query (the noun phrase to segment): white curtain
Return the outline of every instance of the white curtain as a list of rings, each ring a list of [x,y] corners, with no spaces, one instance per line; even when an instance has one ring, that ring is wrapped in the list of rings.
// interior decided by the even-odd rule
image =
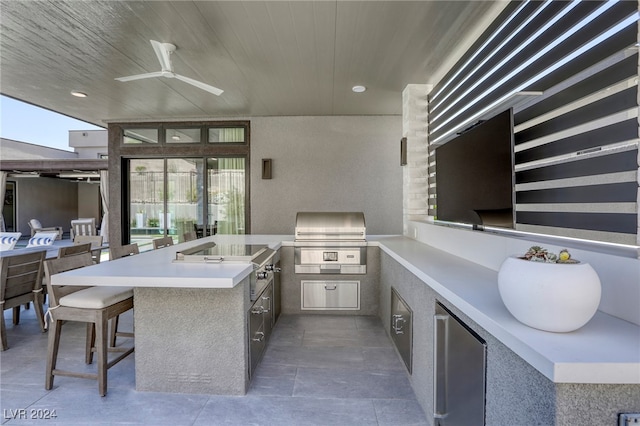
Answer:
[[[245,141],[244,127],[241,128],[223,128],[219,129],[219,142],[224,143],[241,142]]]
[[[2,208],[4,205],[5,196],[6,192],[6,183],[8,172],[3,172],[3,170],[0,174],[0,202],[2,203],[0,206],[0,232],[6,232],[5,221],[2,212]]]
[[[220,192],[228,195],[228,202],[226,208],[226,221],[218,225],[218,232],[222,234],[245,234],[245,158],[218,158],[218,167],[220,175],[225,177],[220,180]]]
[[[108,214],[109,210],[108,191],[108,171],[104,170],[100,170],[100,190],[103,212],[104,212],[101,223],[100,230],[100,234],[103,238],[104,243],[109,243]]]

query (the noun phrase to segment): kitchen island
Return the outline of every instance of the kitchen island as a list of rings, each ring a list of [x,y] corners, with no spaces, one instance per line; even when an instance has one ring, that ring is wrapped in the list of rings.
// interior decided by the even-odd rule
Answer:
[[[505,421],[514,407],[499,399],[521,394],[536,406],[530,409],[532,418],[566,418],[575,410],[590,413],[620,403],[619,411],[640,411],[640,327],[600,312],[584,327],[572,333],[548,333],[524,326],[511,316],[502,303],[497,288],[497,272],[408,238],[399,236],[370,236],[367,243],[381,248],[380,316],[389,332],[389,288],[393,285],[418,314],[415,319],[413,371],[410,378],[419,401],[428,415],[433,407],[432,332],[434,300],[443,303],[487,340],[487,425]],[[249,307],[249,283],[250,265],[191,265],[171,263],[177,250],[207,241],[231,241],[247,244],[267,244],[274,249],[291,250],[293,238],[285,235],[215,236],[54,276],[53,284],[80,285],[125,285],[135,287],[136,389],[141,390],[194,393],[244,394],[248,383],[246,355],[247,351],[246,313]],[[294,260],[282,255],[283,274],[294,274],[288,269]],[[591,411],[573,405],[589,405]],[[529,407],[522,401],[520,407]]]
[[[279,248],[283,236],[234,236],[231,240],[223,236],[203,238],[67,272],[52,276],[52,284],[134,287],[134,312],[136,375],[136,389],[142,391],[239,395],[245,395],[249,382],[247,312],[250,307],[250,276],[253,270],[252,263],[200,263],[174,262],[177,251],[192,247],[211,241],[222,243],[266,245],[275,250]]]

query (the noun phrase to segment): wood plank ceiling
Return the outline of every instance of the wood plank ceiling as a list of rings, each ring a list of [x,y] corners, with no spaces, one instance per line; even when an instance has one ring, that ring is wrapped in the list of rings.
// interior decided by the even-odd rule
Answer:
[[[289,115],[355,115],[402,114],[401,93],[407,84],[432,82],[444,73],[444,60],[466,48],[488,17],[497,13],[496,1],[253,1],[56,1],[0,1],[0,93],[98,125],[109,121],[150,120]],[[176,44],[177,50],[172,56],[175,72],[220,88],[226,91],[219,97],[174,79],[158,78],[125,82],[114,81],[116,77],[159,71],[160,65],[150,43],[150,39]],[[352,93],[351,86],[363,84],[369,90],[359,95]],[[71,90],[82,91],[89,96],[82,100],[69,95]]]

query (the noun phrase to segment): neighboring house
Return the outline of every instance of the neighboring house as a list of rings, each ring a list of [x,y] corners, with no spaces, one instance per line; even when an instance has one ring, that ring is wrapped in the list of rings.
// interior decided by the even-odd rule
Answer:
[[[101,222],[102,214],[100,191],[100,170],[107,171],[106,151],[107,141],[107,130],[97,131],[69,131],[69,145],[75,151],[68,151],[7,139],[0,139],[0,169],[7,186],[2,185],[4,202],[2,212],[5,230],[21,232],[25,236],[30,235],[29,219],[36,218],[45,226],[62,226],[67,234],[70,227],[70,221],[79,217],[95,217],[98,224]]]

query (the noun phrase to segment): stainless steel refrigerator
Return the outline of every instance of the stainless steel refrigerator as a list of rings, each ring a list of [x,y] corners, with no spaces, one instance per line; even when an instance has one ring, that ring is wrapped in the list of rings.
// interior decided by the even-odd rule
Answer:
[[[434,422],[435,426],[480,425],[485,425],[485,383],[486,343],[475,333],[438,302],[434,319]]]

